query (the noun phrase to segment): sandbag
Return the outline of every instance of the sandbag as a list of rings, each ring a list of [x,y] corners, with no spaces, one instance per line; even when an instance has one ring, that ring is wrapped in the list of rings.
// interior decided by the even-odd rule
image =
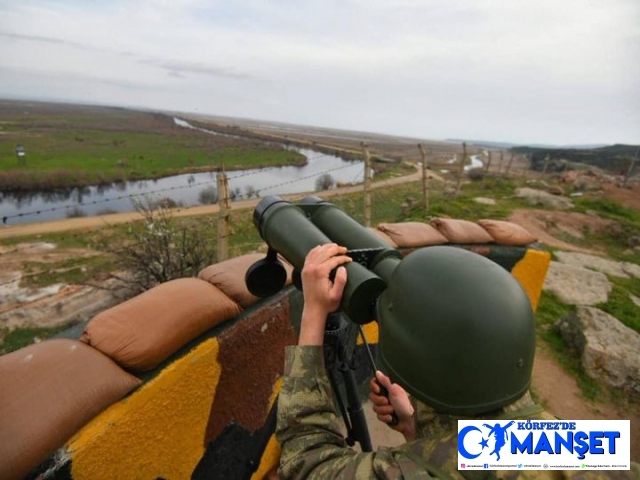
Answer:
[[[138,372],[150,371],[184,345],[212,327],[239,314],[242,309],[214,285],[197,278],[184,278],[167,282],[151,289],[94,317],[85,328],[81,340],[99,350],[111,358],[124,368]]]
[[[394,240],[388,235],[382,231],[376,228],[368,227],[366,228],[377,237],[388,245],[393,248],[397,248],[398,246]]]
[[[478,220],[478,224],[484,228],[492,237],[496,243],[506,245],[527,245],[538,240],[530,232],[523,227],[517,224],[511,222],[486,219]]]
[[[21,479],[58,449],[85,424],[108,406],[138,386],[142,382],[120,368],[110,359],[98,351],[81,342],[68,339],[55,339],[32,345],[0,357],[0,479]]]
[[[209,266],[205,268],[198,274],[198,278],[211,283],[236,302],[243,307],[247,307],[257,302],[259,298],[250,293],[246,286],[245,279],[245,275],[249,267],[257,261],[265,258],[265,254],[257,253],[253,253],[223,261]],[[287,271],[287,278],[286,285],[291,284],[291,275],[293,267],[281,258],[281,260]]]
[[[378,229],[386,234],[395,242],[398,247],[403,248],[419,247],[423,246],[436,245],[447,243],[447,238],[441,234],[438,230],[431,225],[419,222],[403,222],[401,223],[382,223],[377,226]]]
[[[452,243],[465,244],[488,243],[494,242],[490,234],[479,225],[469,221],[457,219],[435,218],[430,222],[440,233],[446,237],[448,241]]]

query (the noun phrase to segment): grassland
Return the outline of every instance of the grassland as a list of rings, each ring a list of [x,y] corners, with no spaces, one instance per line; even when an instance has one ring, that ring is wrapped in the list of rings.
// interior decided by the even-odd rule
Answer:
[[[253,140],[238,139],[191,130],[175,125],[172,116],[157,113],[133,111],[119,108],[71,106],[34,103],[28,104],[0,101],[0,191],[45,190],[111,183],[117,181],[149,179],[190,172],[225,169],[230,170],[305,163],[304,156],[275,144],[269,145]],[[19,164],[15,151],[17,144],[24,146],[26,154],[24,165]]]

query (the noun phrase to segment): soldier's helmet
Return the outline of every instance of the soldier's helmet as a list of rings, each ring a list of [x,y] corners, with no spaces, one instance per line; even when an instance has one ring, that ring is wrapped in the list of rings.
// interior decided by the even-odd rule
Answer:
[[[535,327],[532,309],[527,295],[516,279],[504,268],[482,256],[456,247],[428,247],[413,252],[403,259],[393,273],[385,291],[378,300],[377,306],[380,335],[380,362],[393,381],[398,383],[416,398],[440,412],[464,415],[473,415],[493,411],[519,398],[529,388],[535,350]]]

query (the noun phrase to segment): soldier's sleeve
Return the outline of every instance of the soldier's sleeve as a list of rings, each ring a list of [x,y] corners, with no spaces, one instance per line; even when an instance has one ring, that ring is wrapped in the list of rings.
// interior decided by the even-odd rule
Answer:
[[[402,474],[409,469],[415,469],[415,465],[403,458],[396,459],[392,450],[383,447],[375,453],[358,453],[347,446],[343,438],[341,422],[338,418],[334,407],[331,387],[324,365],[323,348],[314,346],[287,347],[285,354],[285,365],[283,382],[278,401],[278,417],[276,435],[282,449],[279,474],[284,478],[402,478]]]

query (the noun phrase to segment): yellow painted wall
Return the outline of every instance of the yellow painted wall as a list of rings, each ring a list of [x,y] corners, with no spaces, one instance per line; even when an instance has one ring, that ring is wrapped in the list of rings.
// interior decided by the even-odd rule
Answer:
[[[122,479],[188,479],[203,455],[205,432],[215,391],[222,370],[218,362],[218,341],[214,337],[203,342],[186,355],[167,366],[161,373],[127,398],[113,405],[90,422],[68,442],[67,448],[72,460],[72,477],[79,480]]]
[[[511,272],[520,283],[527,293],[531,302],[532,307],[535,313],[541,295],[548,268],[551,260],[550,252],[528,249],[523,257],[514,267]]]

